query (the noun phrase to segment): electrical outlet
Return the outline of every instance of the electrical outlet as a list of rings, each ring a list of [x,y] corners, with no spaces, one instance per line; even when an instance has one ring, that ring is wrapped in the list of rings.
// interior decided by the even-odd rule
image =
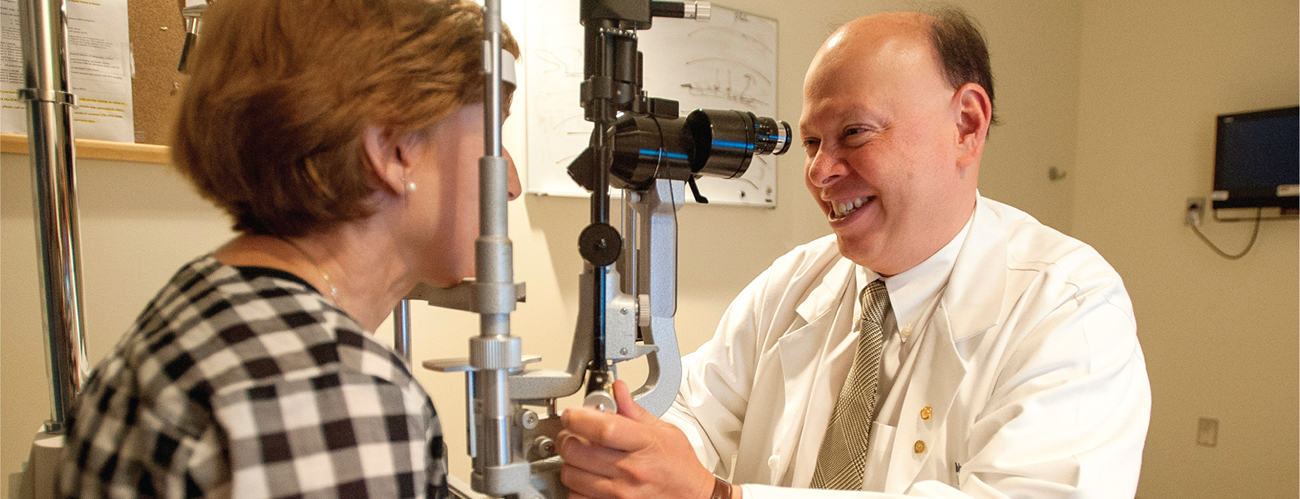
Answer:
[[[1185,214],[1185,225],[1189,227],[1199,227],[1205,215],[1205,210],[1206,198],[1202,197],[1188,197],[1186,201]]]

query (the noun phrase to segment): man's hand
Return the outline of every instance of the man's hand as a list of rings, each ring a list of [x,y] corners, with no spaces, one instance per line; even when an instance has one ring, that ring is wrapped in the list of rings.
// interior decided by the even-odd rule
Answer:
[[[591,408],[576,408],[565,410],[561,417],[565,430],[560,433],[560,453],[565,463],[561,475],[562,483],[571,489],[570,499],[598,498],[709,499],[714,486],[714,476],[700,464],[686,436],[675,426],[661,421],[632,400],[626,384],[621,380],[614,383],[614,396],[619,408],[618,415],[606,414]]]

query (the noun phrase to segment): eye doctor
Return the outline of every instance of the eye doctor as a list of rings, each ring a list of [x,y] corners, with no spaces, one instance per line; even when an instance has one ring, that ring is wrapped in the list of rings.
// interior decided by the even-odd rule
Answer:
[[[562,479],[578,497],[718,499],[739,498],[1131,498],[1135,494],[1150,411],[1150,390],[1132,307],[1119,275],[1093,248],[1039,223],[1025,212],[979,195],[977,179],[993,111],[993,83],[986,43],[972,21],[958,10],[943,10],[934,14],[888,13],[859,18],[836,31],[818,51],[806,75],[800,131],[806,153],[805,183],[835,234],[794,249],[751,283],[729,307],[713,339],[683,359],[685,375],[677,399],[660,421],[633,404],[623,383],[616,386],[619,416],[580,407],[566,411]]]

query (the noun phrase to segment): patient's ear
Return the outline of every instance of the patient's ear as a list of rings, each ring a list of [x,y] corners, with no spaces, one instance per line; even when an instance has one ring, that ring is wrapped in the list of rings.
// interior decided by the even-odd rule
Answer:
[[[368,124],[364,133],[364,148],[372,170],[378,180],[393,194],[400,195],[405,192],[404,182],[411,166],[409,162],[409,154],[404,153],[404,144],[401,138],[388,129]]]

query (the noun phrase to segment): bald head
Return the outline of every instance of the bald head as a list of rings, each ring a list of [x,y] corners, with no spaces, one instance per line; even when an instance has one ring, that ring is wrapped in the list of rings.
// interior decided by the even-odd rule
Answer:
[[[811,87],[836,84],[841,75],[858,72],[863,66],[872,65],[884,70],[903,71],[915,74],[924,72],[931,73],[937,78],[941,72],[936,53],[930,44],[928,35],[931,16],[909,12],[891,12],[862,17],[845,24],[827,39],[814,57],[805,80],[805,96]]]
[[[823,43],[815,58],[838,57],[861,53],[869,49],[878,49],[892,42],[897,49],[899,43],[927,45],[928,41],[928,30],[932,18],[928,15],[911,12],[890,12],[861,17],[853,20],[840,27]]]
[[[830,36],[818,52],[818,58],[845,44],[854,45],[871,45],[872,40],[887,36],[905,35],[914,41],[923,39],[927,41],[934,56],[940,73],[953,89],[958,88],[967,83],[975,83],[981,86],[989,96],[991,102],[995,100],[994,85],[989,54],[983,33],[974,20],[957,8],[941,8],[928,13],[902,12],[891,12],[861,17],[847,23]],[[992,123],[998,123],[995,116]]]

